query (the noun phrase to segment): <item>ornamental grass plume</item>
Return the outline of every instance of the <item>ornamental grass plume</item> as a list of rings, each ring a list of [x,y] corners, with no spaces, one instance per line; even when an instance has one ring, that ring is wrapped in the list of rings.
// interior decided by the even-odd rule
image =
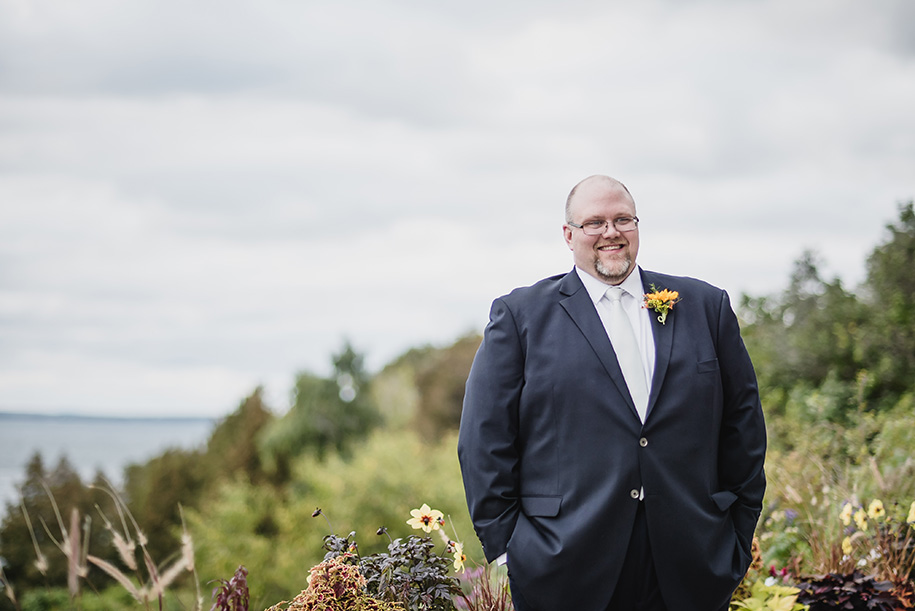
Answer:
[[[176,560],[164,570],[153,561],[146,548],[146,539],[123,500],[109,482],[108,487],[90,486],[108,494],[112,499],[120,518],[122,530],[114,526],[98,505],[96,507],[123,565],[133,572],[133,578],[109,561],[89,553],[89,538],[91,518],[85,515],[81,522],[78,510],[74,507],[70,514],[69,527],[65,524],[54,495],[46,483],[42,483],[51,504],[60,534],[59,541],[43,518],[39,518],[49,540],[57,547],[67,560],[67,584],[70,596],[74,600],[80,595],[79,582],[88,578],[90,564],[104,572],[129,593],[137,602],[148,610],[155,600],[162,609],[165,591],[181,575],[187,572],[193,574],[197,592],[195,611],[203,609],[194,562],[193,544],[182,517],[182,549]],[[39,547],[28,511],[20,492],[20,504],[36,553],[36,566],[42,574],[47,575],[48,561]],[[142,575],[136,557],[137,545],[141,551],[146,577]],[[15,602],[12,589],[3,576],[4,589],[8,597]],[[128,526],[128,521],[133,527],[133,534]]]
[[[88,537],[90,521],[88,515],[84,524],[85,535],[81,537],[79,512],[75,507],[71,510],[69,530],[65,525],[55,498],[47,484],[42,482],[45,491],[49,498],[61,535],[60,541],[54,536],[47,524],[41,516],[38,516],[48,537],[61,552],[67,560],[67,584],[69,593],[72,599],[79,594],[79,579],[88,576],[88,569],[86,563],[88,552]],[[46,571],[47,561],[39,552],[23,500],[22,509],[25,516],[39,557],[36,565],[41,571],[43,563]]]
[[[4,571],[2,563],[0,563],[0,584],[4,593],[16,609],[20,608],[18,601],[15,595],[15,592],[11,584],[8,580]]]

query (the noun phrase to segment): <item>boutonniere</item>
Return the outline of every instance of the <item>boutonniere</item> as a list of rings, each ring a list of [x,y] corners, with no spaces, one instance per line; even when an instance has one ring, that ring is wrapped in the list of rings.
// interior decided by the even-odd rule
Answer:
[[[653,310],[659,314],[658,320],[661,324],[665,324],[667,315],[674,305],[680,301],[679,293],[676,291],[671,291],[666,289],[658,290],[652,283],[650,286],[652,292],[644,295],[644,302],[643,307]]]

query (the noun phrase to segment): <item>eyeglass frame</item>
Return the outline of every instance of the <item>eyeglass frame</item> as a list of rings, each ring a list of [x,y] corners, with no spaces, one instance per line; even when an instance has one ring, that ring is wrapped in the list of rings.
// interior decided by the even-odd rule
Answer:
[[[632,217],[622,217],[611,220],[604,220],[602,229],[597,233],[588,233],[585,229],[584,224],[578,224],[572,221],[567,221],[567,224],[573,227],[581,229],[585,235],[595,236],[600,235],[606,232],[612,222],[614,229],[622,233],[627,233],[638,229],[639,219],[636,215]],[[616,226],[618,221],[628,221],[630,220],[635,222],[635,226],[630,229],[620,229]],[[587,221],[590,222],[596,222],[596,218],[594,221]]]

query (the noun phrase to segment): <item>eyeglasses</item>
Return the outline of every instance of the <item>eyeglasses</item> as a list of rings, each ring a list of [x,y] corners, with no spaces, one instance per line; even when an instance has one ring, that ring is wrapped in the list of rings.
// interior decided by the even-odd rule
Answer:
[[[624,232],[628,232],[637,229],[639,221],[638,217],[619,217],[611,221],[603,220],[590,220],[582,224],[578,224],[571,221],[567,221],[567,225],[582,229],[583,233],[590,236],[602,235],[607,229],[611,222],[617,231]]]

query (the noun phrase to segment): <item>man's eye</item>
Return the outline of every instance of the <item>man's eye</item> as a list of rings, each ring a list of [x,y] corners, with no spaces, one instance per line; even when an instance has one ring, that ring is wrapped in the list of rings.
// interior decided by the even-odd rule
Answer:
[[[607,221],[603,221],[591,220],[593,221],[588,221],[584,223],[584,227],[591,228],[599,228],[605,226],[606,222]]]

